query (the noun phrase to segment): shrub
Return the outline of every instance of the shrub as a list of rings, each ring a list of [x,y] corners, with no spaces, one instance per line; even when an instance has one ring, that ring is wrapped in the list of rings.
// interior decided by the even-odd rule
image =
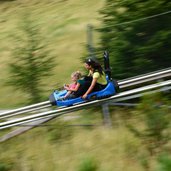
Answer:
[[[158,160],[159,164],[159,166],[157,170],[158,171],[170,171],[171,169],[171,157],[167,154],[162,154],[159,158]]]
[[[83,159],[79,166],[79,167],[78,171],[97,171],[98,167],[97,163],[91,158],[86,158],[84,159]]]
[[[0,171],[10,171],[12,169],[12,165],[6,162],[0,162]]]
[[[133,125],[129,125],[129,129],[133,132],[135,136],[139,138],[142,142],[142,143],[150,153],[152,155],[163,150],[164,150],[165,145],[169,142],[171,137],[169,132],[170,126],[170,120],[171,118],[169,109],[167,105],[167,100],[162,97],[161,94],[155,94],[151,95],[148,95],[143,97],[141,104],[137,107],[136,111],[136,115],[135,119],[139,121]]]

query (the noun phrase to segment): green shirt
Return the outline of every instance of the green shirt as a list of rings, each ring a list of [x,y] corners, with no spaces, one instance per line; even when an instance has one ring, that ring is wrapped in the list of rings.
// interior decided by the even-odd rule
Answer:
[[[86,82],[82,79],[80,79],[76,81],[81,85],[82,85]]]

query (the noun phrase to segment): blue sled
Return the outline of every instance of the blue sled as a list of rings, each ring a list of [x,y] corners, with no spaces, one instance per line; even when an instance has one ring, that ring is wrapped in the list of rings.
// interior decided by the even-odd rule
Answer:
[[[59,107],[64,106],[71,106],[75,104],[81,103],[92,100],[100,99],[109,97],[115,95],[117,93],[118,85],[116,81],[109,80],[107,86],[103,90],[95,92],[89,94],[86,99],[80,98],[82,97],[73,98],[69,99],[61,100],[62,96],[63,98],[67,92],[66,90],[59,91],[55,91],[50,95],[49,99],[52,105],[55,105]]]

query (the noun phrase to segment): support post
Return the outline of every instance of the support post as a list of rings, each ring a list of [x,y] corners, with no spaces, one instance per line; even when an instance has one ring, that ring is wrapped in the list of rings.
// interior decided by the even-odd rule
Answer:
[[[102,105],[103,119],[103,124],[108,127],[112,127],[112,124],[109,110],[109,106],[107,103]]]
[[[93,40],[93,26],[90,24],[88,24],[87,27],[87,46],[89,53],[90,56],[94,56],[95,54],[94,53]]]

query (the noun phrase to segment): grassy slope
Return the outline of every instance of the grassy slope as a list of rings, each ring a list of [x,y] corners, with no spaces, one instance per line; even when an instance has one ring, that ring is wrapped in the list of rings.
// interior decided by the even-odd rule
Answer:
[[[144,154],[143,148],[136,139],[132,137],[132,136],[124,126],[124,122],[118,119],[123,114],[117,111],[113,117],[115,127],[109,130],[102,127],[91,129],[65,127],[61,135],[64,135],[73,130],[72,136],[53,143],[49,141],[50,131],[47,131],[47,127],[43,127],[37,128],[0,145],[0,159],[0,167],[4,162],[7,166],[8,162],[13,165],[13,171],[25,170],[48,171],[78,171],[79,164],[86,158],[93,158],[99,167],[98,171],[143,171],[140,163],[143,154]],[[19,0],[0,4],[0,84],[0,92],[1,96],[0,103],[0,108],[9,108],[17,105],[26,99],[25,95],[21,92],[16,92],[12,89],[4,85],[4,84],[8,77],[7,65],[12,59],[10,55],[10,48],[13,44],[9,35],[17,33],[17,24],[24,10],[29,10],[33,17],[41,27],[43,35],[48,47],[56,57],[56,60],[59,64],[55,67],[54,75],[46,79],[47,86],[45,88],[47,96],[54,87],[56,83],[62,84],[66,81],[69,81],[70,73],[74,70],[83,68],[79,59],[85,52],[84,44],[86,43],[86,26],[90,23],[95,25],[99,25],[97,10],[101,8],[105,0],[64,0],[45,0],[41,1],[37,0]],[[74,123],[87,123],[98,122],[100,117],[98,111],[89,114],[87,110],[83,112],[83,121],[77,120],[69,121],[69,124]],[[58,123],[54,127],[54,131],[58,133]],[[2,135],[9,130],[5,130],[5,132],[1,131],[0,134]],[[53,122],[48,124],[54,124],[54,120]],[[95,114],[95,117],[91,116]]]
[[[104,5],[104,0],[92,0],[94,1],[86,0],[69,0],[64,1],[58,0],[55,1],[51,0],[37,1],[39,0],[26,1],[28,0],[18,0],[0,4],[0,71],[1,75],[0,80],[0,92],[1,96],[0,101],[0,108],[9,108],[18,105],[22,102],[26,102],[26,95],[19,91],[14,91],[12,88],[5,85],[4,84],[8,78],[8,70],[7,68],[8,64],[12,59],[11,53],[11,49],[14,45],[10,37],[18,31],[17,26],[21,19],[22,14],[26,11],[29,11],[30,14],[40,27],[42,31],[42,36],[43,36],[48,48],[51,52],[56,58],[57,65],[54,71],[54,75],[44,80],[46,84],[45,89],[45,95],[48,96],[51,91],[56,88],[56,84],[61,85],[65,82],[70,81],[70,73],[77,69],[82,70],[83,66],[80,62],[80,57],[85,54],[86,32],[86,27],[88,23],[95,25],[99,24],[98,16],[99,18],[98,10]]]
[[[141,167],[139,158],[143,149],[142,148],[137,140],[133,138],[129,132],[124,128],[122,122],[122,126],[116,126],[115,129],[109,129],[102,127],[91,129],[85,129],[80,127],[76,128],[70,127],[63,128],[62,134],[65,134],[73,129],[72,136],[69,138],[61,139],[61,141],[49,141],[50,131],[47,135],[46,127],[37,128],[5,143],[1,144],[0,151],[4,155],[0,157],[0,161],[6,163],[13,163],[14,168],[13,171],[24,170],[54,171],[78,171],[79,165],[81,163],[87,159],[92,159],[98,166],[98,171],[143,171],[142,167]],[[54,128],[57,132],[58,130],[54,124]],[[4,149],[6,149],[6,153],[4,153]]]
[[[125,127],[125,122],[131,122],[128,119],[129,113],[115,108],[115,112],[113,116],[113,128],[109,129],[102,127],[97,127],[90,129],[86,129],[82,127],[64,127],[59,131],[59,124],[57,119],[50,122],[52,127],[45,126],[34,129],[18,137],[4,143],[0,144],[0,169],[9,164],[13,167],[12,171],[61,171],[79,171],[79,164],[89,158],[94,160],[98,166],[98,171],[141,171],[145,170],[154,171],[156,166],[156,160],[153,156],[149,158],[150,168],[143,169],[142,165],[146,166],[146,152],[143,145],[136,139],[132,135]],[[9,46],[14,46],[9,37],[9,33],[13,32],[15,35],[17,22],[25,9],[30,10],[30,13],[42,28],[48,47],[52,53],[56,55],[56,61],[61,64],[56,66],[54,73],[55,75],[45,80],[48,84],[45,88],[48,94],[54,87],[56,83],[62,84],[65,81],[69,81],[69,75],[73,70],[82,68],[79,58],[85,52],[84,45],[86,41],[86,24],[91,23],[96,25],[100,24],[97,19],[98,15],[97,10],[103,5],[103,1],[95,0],[91,1],[87,0],[70,0],[62,1],[44,0],[41,2],[34,0],[19,0],[15,2],[0,4],[0,74],[0,92],[1,96],[0,103],[0,108],[15,106],[26,99],[23,93],[15,92],[9,87],[3,85],[8,76],[7,65],[11,59]],[[102,122],[99,115],[101,113],[95,108],[96,112],[87,110],[74,112],[75,115],[82,114],[83,118],[79,118],[74,120],[69,120],[69,124],[93,123]],[[50,141],[49,136],[53,137],[57,136],[56,141]],[[0,135],[5,134],[9,130],[1,131]],[[67,137],[68,133],[71,133],[71,136]],[[53,131],[48,129],[53,127]]]

